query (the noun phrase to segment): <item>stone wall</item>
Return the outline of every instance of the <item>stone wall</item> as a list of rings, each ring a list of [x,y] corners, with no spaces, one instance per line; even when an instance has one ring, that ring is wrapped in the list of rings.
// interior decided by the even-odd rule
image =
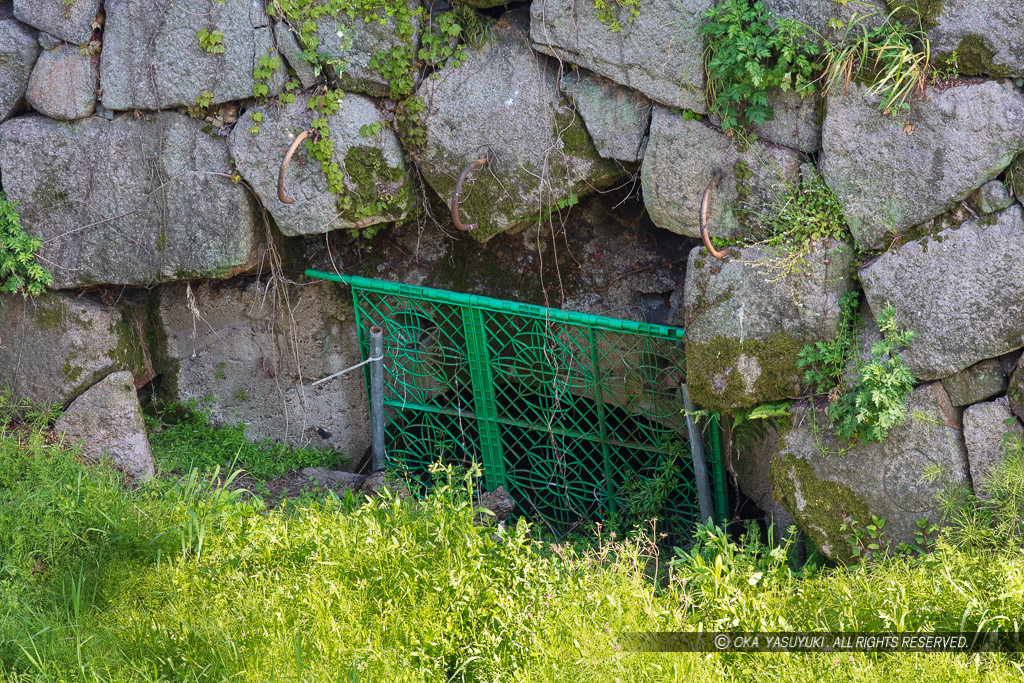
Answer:
[[[158,397],[209,400],[216,420],[246,422],[253,436],[338,448],[357,461],[367,443],[365,388],[355,377],[312,390],[308,383],[359,358],[349,293],[338,285],[310,284],[300,273],[309,267],[687,327],[690,389],[697,402],[724,413],[810,395],[798,357],[803,346],[835,337],[844,293],[862,292],[866,321],[891,303],[901,325],[917,334],[902,356],[918,382],[904,426],[857,455],[835,461],[814,450],[835,437],[808,401],[793,404],[790,425],[743,456],[737,484],[774,516],[793,515],[825,552],[839,557],[836,523],[884,514],[901,541],[912,536],[915,519],[932,514],[936,482],[980,484],[1004,434],[1020,432],[1024,401],[1024,213],[1018,199],[1024,187],[1024,4],[986,1],[925,3],[924,24],[938,60],[958,56],[958,76],[931,84],[895,117],[878,111],[878,95],[863,83],[802,99],[792,92],[770,92],[774,118],[738,137],[709,112],[700,26],[712,0],[644,0],[636,16],[609,27],[590,2],[539,0],[507,9],[482,0],[458,14],[480,40],[470,47],[437,32],[452,23],[449,4],[398,0],[330,17],[269,16],[262,1],[148,0],[0,0],[0,189],[17,204],[24,230],[42,240],[39,259],[53,273],[52,291],[32,299],[6,294],[0,302],[0,380],[25,396],[68,403],[107,375],[127,369],[139,387],[153,382]],[[848,237],[813,242],[796,268],[778,268],[778,249],[759,240],[757,210],[819,173],[846,218]],[[778,15],[802,20],[832,41],[855,9],[829,0],[765,3]],[[718,261],[701,245],[699,213],[705,189],[717,171],[723,174],[708,203],[711,236],[743,242]],[[460,214],[473,231],[456,230],[448,207],[460,172],[484,153],[490,161],[461,187]],[[310,133],[282,170],[287,149],[303,131]],[[923,471],[944,473],[923,486]]]

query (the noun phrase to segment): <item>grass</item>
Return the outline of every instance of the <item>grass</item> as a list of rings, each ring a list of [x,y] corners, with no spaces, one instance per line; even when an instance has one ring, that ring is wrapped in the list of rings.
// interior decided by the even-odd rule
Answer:
[[[190,406],[161,410],[157,415],[146,418],[153,458],[163,472],[186,474],[195,468],[205,473],[216,467],[232,470],[241,469],[259,479],[268,479],[307,467],[325,467],[336,470],[341,464],[344,456],[329,449],[297,448],[267,440],[252,442],[246,438],[244,426],[214,426],[207,413],[194,404]]]
[[[736,543],[715,527],[701,528],[695,545],[669,562],[643,534],[627,540],[599,539],[588,549],[538,544],[525,523],[505,529],[479,524],[471,507],[472,473],[460,480],[444,469],[433,473],[443,484],[424,500],[383,497],[356,503],[331,497],[269,509],[260,501],[212,484],[197,474],[126,489],[121,474],[55,445],[39,427],[4,432],[0,426],[0,681],[420,681],[630,681],[751,680],[1020,680],[1021,655],[631,654],[620,650],[622,631],[717,629],[950,630],[989,628],[1020,630],[1024,577],[1020,520],[1024,494],[1021,444],[1013,444],[985,503],[960,490],[946,500],[957,530],[943,535],[929,556],[888,558],[852,567],[792,569],[785,548],[771,551],[753,533]]]
[[[913,9],[901,6],[894,9],[887,15],[880,13],[869,13],[856,18],[846,29],[843,38],[836,44],[827,43],[821,63],[825,93],[839,87],[847,90],[852,80],[868,82],[870,93],[880,96],[879,108],[883,113],[897,117],[909,109],[910,100],[914,95],[923,96],[929,80],[936,76],[949,77],[948,73],[932,74],[930,43],[922,26],[920,14]],[[917,28],[909,28],[897,17],[908,13],[916,20]],[[870,30],[865,20],[883,16],[881,24]]]

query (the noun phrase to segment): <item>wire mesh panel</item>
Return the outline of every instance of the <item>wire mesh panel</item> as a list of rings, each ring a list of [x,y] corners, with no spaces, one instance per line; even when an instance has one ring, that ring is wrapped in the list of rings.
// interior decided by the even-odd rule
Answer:
[[[686,527],[700,516],[679,385],[686,379],[682,329],[614,319],[362,278],[307,271],[309,275],[351,284],[363,359],[369,356],[369,328],[378,324],[384,331],[387,464],[424,490],[430,486],[429,464],[438,460],[459,464],[481,463],[487,490],[503,485],[523,512],[563,533],[585,521],[605,519],[617,507],[619,495],[635,481],[652,478],[669,460],[679,467],[681,483],[670,500],[671,517]],[[725,493],[716,425],[712,424],[707,452],[719,522],[725,509]]]

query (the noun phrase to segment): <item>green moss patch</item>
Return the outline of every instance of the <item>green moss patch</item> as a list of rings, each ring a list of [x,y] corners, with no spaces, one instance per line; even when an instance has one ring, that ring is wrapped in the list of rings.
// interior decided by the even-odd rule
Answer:
[[[405,213],[414,202],[413,184],[407,177],[405,169],[400,166],[394,167],[388,164],[379,148],[367,146],[353,146],[347,152],[345,158],[346,193],[339,196],[339,209],[346,220],[354,222],[373,216],[379,216],[397,219]]]
[[[708,408],[723,411],[784,399],[800,391],[802,373],[795,365],[804,342],[779,332],[766,340],[748,339],[741,341],[725,336],[716,337],[707,343],[687,342],[687,379],[689,388],[695,402]]]
[[[152,376],[152,366],[143,333],[142,312],[131,306],[127,306],[122,311],[121,320],[114,322],[109,330],[116,335],[117,345],[108,355],[120,368],[131,372],[136,379]]]
[[[944,9],[944,0],[886,0],[886,6],[887,12],[898,10],[897,17],[902,20],[916,22],[920,18],[921,26],[926,30],[933,28],[938,24],[938,19]]]
[[[1009,167],[1006,176],[1006,184],[1013,188],[1014,196],[1019,199],[1024,198],[1024,154],[1019,154]]]
[[[66,360],[62,367],[61,372],[66,382],[70,384],[74,384],[80,378],[84,371],[82,367],[72,364],[70,360]]]
[[[935,66],[941,69],[955,66],[959,73],[965,75],[1000,77],[1012,77],[1016,74],[1012,68],[994,63],[995,52],[989,45],[984,37],[974,34],[970,34],[961,39],[955,51],[957,56],[956,63],[952,63],[952,53],[938,54],[935,59]]]
[[[144,343],[153,368],[154,373],[160,377],[158,388],[159,396],[168,401],[176,400],[178,391],[177,380],[179,362],[171,358],[168,348],[168,339],[161,321],[159,299],[159,295],[152,295],[145,300],[142,311],[144,320]]]
[[[773,462],[770,474],[773,496],[790,512],[818,548],[829,546],[832,555],[844,563],[850,563],[855,559],[846,538],[849,534],[841,526],[855,520],[861,526],[871,523],[870,511],[864,500],[847,487],[837,483],[819,479],[810,463],[789,453],[783,453]],[[801,509],[797,501],[804,505]]]
[[[41,304],[32,310],[31,316],[36,327],[41,330],[50,331],[55,331],[62,328],[64,321],[64,311],[59,301],[53,301],[48,304]]]

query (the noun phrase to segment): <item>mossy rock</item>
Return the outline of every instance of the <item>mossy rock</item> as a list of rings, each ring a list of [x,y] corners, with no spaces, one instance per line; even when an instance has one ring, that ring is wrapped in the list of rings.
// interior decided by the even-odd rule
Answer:
[[[798,356],[805,345],[831,340],[837,332],[841,315],[839,300],[851,287],[852,249],[845,243],[829,241],[810,249],[801,260],[765,247],[733,248],[725,261],[712,258],[702,246],[691,251],[684,290],[684,326],[687,332],[687,379],[694,401],[703,406],[726,411],[804,394],[803,370],[797,367]]]
[[[1011,410],[1018,418],[1024,420],[1024,361],[1018,363],[1016,369],[1010,379],[1007,391],[1007,396]]]
[[[805,388],[801,371],[796,364],[804,342],[784,334],[776,334],[765,340],[747,339],[741,341],[725,336],[717,337],[704,344],[688,343],[686,347],[688,387],[695,402],[712,410],[727,411],[782,399],[800,394]]]
[[[97,381],[114,371],[129,370],[140,385],[152,377],[142,339],[140,311],[127,302],[111,308],[85,298],[57,293],[47,293],[36,297],[0,296],[0,328],[3,332],[4,349],[0,354],[0,377],[17,395],[34,401],[68,403]]]
[[[1021,28],[1024,17],[1024,9],[1019,2],[1008,2],[1004,0],[916,0],[923,26],[927,29],[934,65],[938,68],[952,68],[962,75],[1000,77],[1012,77],[1024,75],[1024,32]],[[916,24],[916,18],[911,17],[910,23]]]
[[[1012,77],[1020,73],[1019,69],[996,63],[996,53],[984,37],[972,34],[961,38],[954,51],[936,53],[935,66],[939,69],[953,69],[963,75],[999,77]]]
[[[846,538],[852,534],[849,530],[853,523],[862,529],[871,522],[870,509],[863,499],[846,486],[818,478],[812,465],[807,461],[787,453],[778,456],[772,465],[771,476],[773,496],[788,510],[797,510],[799,515],[796,519],[799,525],[810,537],[815,546],[828,556],[845,563],[853,561],[852,548]]]
[[[123,115],[112,120],[94,117],[63,123],[35,114],[16,117],[0,124],[0,170],[6,195],[17,203],[23,229],[45,242],[40,254],[53,274],[53,289],[79,288],[97,284],[149,286],[187,273],[206,278],[227,276],[255,265],[256,247],[263,233],[262,222],[257,237],[257,216],[248,189],[226,177],[230,166],[226,138],[203,135],[201,123],[177,112],[163,111],[137,118]]]
[[[850,525],[854,523],[863,530],[876,517],[884,520],[882,545],[894,551],[900,543],[915,544],[919,519],[939,523],[939,492],[967,482],[967,458],[959,415],[939,381],[917,387],[908,398],[904,421],[892,428],[881,443],[840,443],[831,427],[825,410],[802,405],[791,409],[792,428],[780,438],[778,450],[771,467],[772,490],[776,498],[811,537],[816,546],[829,557],[846,562],[854,560],[849,539],[853,534]]]
[[[417,139],[408,142],[419,149],[423,177],[444,201],[450,201],[460,172],[489,149],[494,162],[467,177],[460,192],[460,219],[465,224],[478,224],[469,236],[483,243],[498,233],[523,229],[552,212],[620,178],[629,169],[600,157],[580,117],[560,91],[558,64],[534,53],[529,46],[529,14],[526,8],[506,12],[494,25],[495,42],[469,53],[467,61],[457,70],[424,80],[416,94],[428,105],[420,117],[425,140],[420,146]]]
[[[365,229],[406,220],[415,205],[416,187],[413,173],[396,135],[382,118],[375,102],[366,96],[350,93],[343,97],[337,112],[326,117],[331,151],[330,158],[319,162],[313,155],[311,137],[298,148],[286,169],[284,187],[286,202],[280,199],[278,184],[284,154],[297,132],[310,129],[311,120],[322,116],[308,107],[312,91],[296,93],[294,103],[274,102],[252,108],[241,117],[230,136],[229,147],[237,169],[273,217],[281,232],[288,237],[322,233],[337,229]],[[330,183],[325,166],[340,177],[333,187]],[[254,125],[260,130],[251,133]]]

